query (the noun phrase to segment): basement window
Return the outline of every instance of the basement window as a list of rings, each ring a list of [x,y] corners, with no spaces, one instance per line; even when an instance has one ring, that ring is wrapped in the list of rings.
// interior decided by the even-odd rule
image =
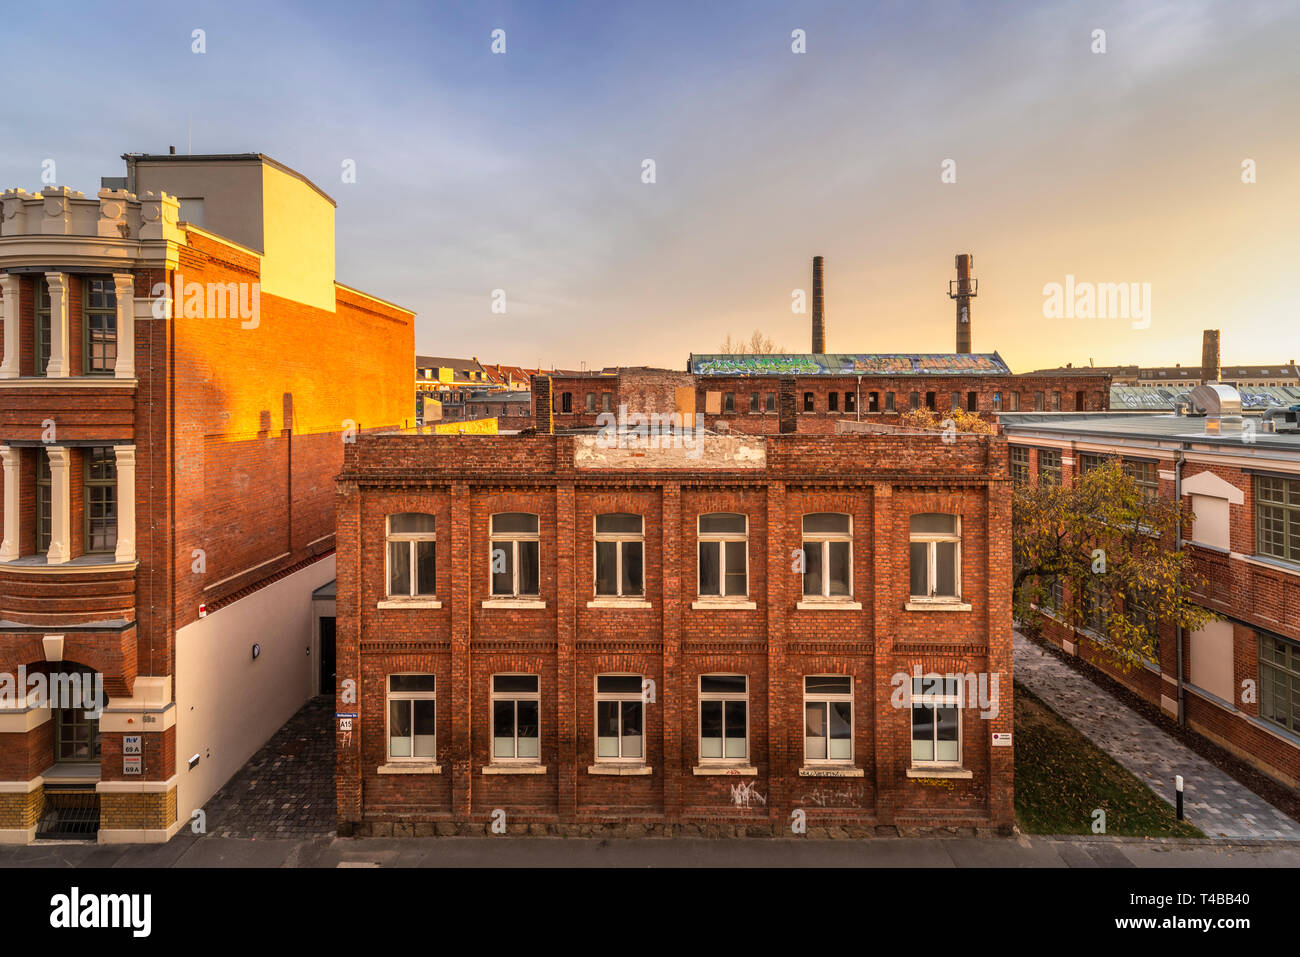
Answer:
[[[960,520],[957,515],[933,513],[911,515],[909,548],[910,566],[910,587],[912,600],[941,599],[954,600],[960,597]]]
[[[747,596],[747,516],[735,513],[710,513],[699,516],[698,542],[699,554],[698,573],[699,595],[742,598]]]

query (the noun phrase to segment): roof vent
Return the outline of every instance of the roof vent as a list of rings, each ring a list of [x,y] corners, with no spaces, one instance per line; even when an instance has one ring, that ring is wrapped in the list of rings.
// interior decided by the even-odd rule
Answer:
[[[1241,396],[1234,387],[1216,382],[1196,386],[1188,393],[1189,409],[1188,414],[1202,416],[1239,416],[1241,412]]]

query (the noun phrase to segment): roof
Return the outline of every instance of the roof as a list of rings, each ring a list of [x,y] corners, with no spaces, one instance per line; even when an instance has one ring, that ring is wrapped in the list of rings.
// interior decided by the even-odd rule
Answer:
[[[1111,385],[1110,404],[1112,410],[1127,410],[1172,411],[1177,402],[1186,400],[1191,388],[1170,383],[1169,386],[1141,386]],[[1260,387],[1236,387],[1241,397],[1243,410],[1261,411],[1272,406],[1289,406],[1300,401],[1300,385],[1292,386]]]
[[[528,391],[519,390],[510,392],[504,391],[474,391],[466,398],[465,402],[487,402],[492,404],[505,403],[530,403],[532,398],[532,393]]]
[[[120,157],[129,163],[136,162],[165,162],[176,163],[199,162],[243,162],[260,161],[300,180],[336,207],[337,202],[306,176],[294,169],[263,153],[213,154],[141,154],[125,153]]]
[[[874,354],[690,354],[689,370],[698,375],[722,375],[743,376],[766,375],[857,375],[864,374],[887,375],[1011,375],[1011,370],[996,352],[991,354],[912,354],[896,353]]]
[[[1286,451],[1289,457],[1300,457],[1300,433],[1269,433],[1259,429],[1259,416],[1242,417],[1256,425],[1253,433],[1237,432],[1206,433],[1206,416],[1182,416],[1171,414],[1147,415],[1119,412],[1086,412],[1082,413],[1003,413],[999,415],[999,423],[1006,434],[1043,434],[1104,439],[1142,440],[1188,444],[1227,446],[1243,450],[1271,449]]]
[[[468,371],[481,372],[483,368],[476,359],[453,358],[417,355],[415,365],[417,369],[424,368],[449,368],[456,372],[464,372]]]
[[[1071,366],[1037,370],[1030,375],[1061,375],[1101,373],[1140,379],[1156,379],[1165,378],[1176,381],[1182,378],[1199,378],[1203,376],[1202,367],[1198,365],[1181,366],[1143,367],[1136,365],[1115,366]],[[1300,374],[1295,365],[1288,363],[1271,364],[1222,364],[1220,368],[1220,378],[1246,377],[1251,378],[1286,377],[1300,379]]]

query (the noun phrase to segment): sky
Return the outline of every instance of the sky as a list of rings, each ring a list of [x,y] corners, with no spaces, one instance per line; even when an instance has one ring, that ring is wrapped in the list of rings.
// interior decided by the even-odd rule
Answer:
[[[810,351],[810,313],[793,311],[796,289],[810,292],[812,256],[825,256],[828,352],[945,352],[954,349],[954,306],[947,295],[956,253],[971,252],[980,292],[972,305],[974,351],[1000,353],[1016,372],[1064,364],[1200,364],[1201,329],[1221,329],[1225,363],[1300,360],[1300,4],[1292,0],[1137,2],[676,2],[224,2],[216,3],[41,3],[25,22],[7,17],[0,144],[0,187],[40,188],[43,162],[54,159],[58,183],[94,195],[101,176],[124,176],[123,152],[264,153],[308,176],[337,201],[337,279],[417,311],[416,352],[522,365],[575,368],[622,364],[685,368],[688,354],[718,352],[723,340],[760,330],[785,352]],[[1103,284],[1136,284],[1128,314],[1088,317],[1083,300],[1053,310],[1049,292],[1068,281],[1077,296]],[[504,52],[492,52],[495,30],[504,31]]]

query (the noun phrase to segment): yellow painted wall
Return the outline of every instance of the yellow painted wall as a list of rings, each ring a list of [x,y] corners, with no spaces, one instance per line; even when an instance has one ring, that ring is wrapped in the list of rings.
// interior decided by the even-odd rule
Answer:
[[[433,424],[433,429],[436,434],[475,434],[494,435],[498,434],[498,420],[494,417],[483,419]]]
[[[335,210],[333,204],[308,184],[267,163],[262,165],[263,232],[264,254],[262,263],[261,288],[263,292],[308,304],[330,312],[335,310],[334,278],[335,262]]]

